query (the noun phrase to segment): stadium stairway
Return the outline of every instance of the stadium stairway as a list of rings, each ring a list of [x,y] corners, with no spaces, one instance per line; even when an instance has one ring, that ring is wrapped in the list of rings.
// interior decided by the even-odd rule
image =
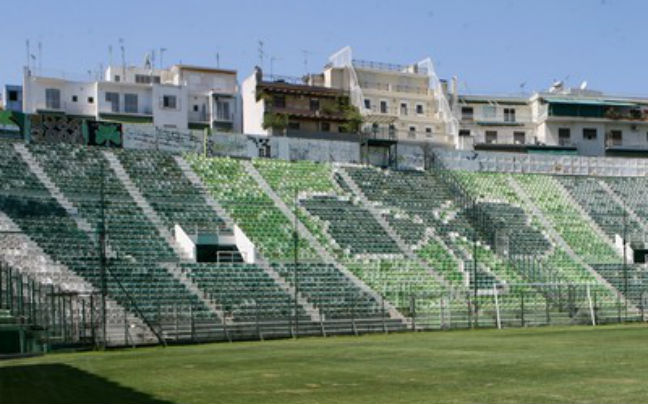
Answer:
[[[632,229],[636,229],[636,233],[642,233],[643,231],[639,229],[648,229],[648,223],[645,219],[641,217],[610,187],[608,183],[603,180],[599,180],[597,181],[600,186],[609,196],[613,200],[626,212],[629,218],[630,223],[632,223],[628,226]],[[631,224],[634,222],[634,226]]]
[[[196,173],[191,168],[188,162],[182,156],[175,156],[174,158],[178,166],[187,179],[189,180],[195,189],[202,197],[207,205],[223,220],[227,227],[232,229],[236,226],[234,221],[227,212],[210,194]],[[289,296],[295,296],[295,288],[281,276],[268,262],[261,252],[257,251],[256,257],[257,263],[266,273],[270,278],[274,280],[285,293]],[[297,293],[297,298],[300,305],[310,317],[311,321],[317,323],[321,322],[319,310],[314,306],[304,297],[302,293]]]
[[[3,249],[3,259],[13,267],[44,284],[55,284],[76,293],[98,293],[98,289],[63,263],[43,250],[39,244],[29,235],[31,230],[22,228],[5,213],[0,212],[0,226],[9,230],[21,231],[26,234],[8,235],[3,239],[14,239],[14,249]],[[19,178],[24,190],[13,188],[12,191],[22,191],[33,195],[40,194],[37,198],[61,206],[76,223],[77,228],[86,233],[91,241],[93,236],[88,232],[90,225],[76,214],[76,209],[51,180],[47,176],[42,168],[33,158],[23,144],[15,143],[12,151],[9,145],[1,145],[2,161],[9,170],[2,170],[5,181],[12,177]],[[139,317],[129,312],[115,300],[107,298],[107,343],[111,345],[144,344],[156,342],[156,338],[149,328]],[[132,339],[128,342],[124,330],[124,324],[129,324]],[[30,180],[28,172],[32,172],[34,178]],[[56,233],[51,236],[57,238]]]
[[[334,172],[340,175],[351,191],[360,198],[361,202],[374,218],[397,245],[405,256],[417,263],[428,271],[432,275],[433,275],[442,286],[449,287],[448,283],[437,271],[418,256],[414,252],[394,230],[391,226],[377,210],[374,204],[370,202],[366,196],[344,169],[343,167],[338,167]]]
[[[258,185],[273,202],[277,208],[281,211],[290,222],[297,223],[297,230],[301,237],[305,238],[315,250],[323,262],[333,267],[342,274],[358,288],[364,293],[370,296],[377,302],[382,302],[386,309],[391,319],[397,320],[406,323],[407,319],[390,303],[385,301],[372,289],[350,271],[339,263],[321,244],[305,226],[296,218],[294,214],[268,184],[250,161],[242,162],[244,168],[251,177],[255,180]]]
[[[148,220],[105,162],[105,158],[98,149],[76,147],[63,145],[33,146],[23,152],[33,164],[42,165],[40,176],[49,177],[49,182],[59,188],[59,195],[68,199],[71,205],[69,215],[76,220],[86,220],[92,231],[85,231],[89,239],[97,241],[92,223],[100,223],[100,210],[96,199],[99,183],[94,178],[100,172],[108,194],[106,224],[110,231],[106,246],[107,255],[110,261],[109,293],[114,294],[122,304],[127,303],[128,309],[137,315],[163,338],[167,338],[170,331],[166,325],[167,319],[179,306],[183,310],[193,308],[193,317],[209,329],[217,329],[221,325],[215,314],[172,273],[160,265],[161,262],[178,261],[177,257]],[[83,263],[79,261],[74,271],[81,271]],[[98,281],[92,274],[87,273],[93,283]]]

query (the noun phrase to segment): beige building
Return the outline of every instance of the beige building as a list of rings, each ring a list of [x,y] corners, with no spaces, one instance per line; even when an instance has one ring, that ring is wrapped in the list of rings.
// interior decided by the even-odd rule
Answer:
[[[323,72],[323,85],[349,91],[351,101],[359,110],[364,120],[362,130],[367,136],[393,140],[403,140],[435,143],[454,146],[458,127],[457,120],[452,114],[445,93],[448,87],[437,78],[430,58],[410,65],[398,65],[353,59],[351,48],[345,47],[331,56]]]

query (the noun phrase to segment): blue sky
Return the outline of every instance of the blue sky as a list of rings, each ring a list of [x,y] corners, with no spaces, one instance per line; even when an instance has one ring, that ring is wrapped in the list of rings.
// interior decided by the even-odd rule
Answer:
[[[264,40],[265,71],[270,70],[270,57],[274,57],[273,70],[274,74],[301,75],[304,71],[304,50],[308,51],[309,71],[320,70],[332,52],[346,45],[352,45],[355,58],[405,64],[431,56],[441,78],[458,75],[461,91],[476,93],[517,93],[524,82],[526,91],[546,89],[553,79],[565,79],[574,86],[587,79],[590,87],[614,93],[648,95],[648,82],[646,78],[648,30],[646,22],[648,2],[612,0],[466,1],[347,1],[330,0],[308,1],[155,1],[33,1],[23,0],[3,9],[0,69],[0,83],[19,83],[26,58],[25,40],[29,38],[35,56],[38,40],[43,44],[42,68],[84,74],[108,63],[108,46],[112,44],[115,61],[119,60],[118,38],[124,38],[128,64],[141,64],[147,51],[165,47],[164,63],[216,65],[216,53],[220,54],[220,66],[239,70],[239,81],[249,75],[258,62],[257,41]]]

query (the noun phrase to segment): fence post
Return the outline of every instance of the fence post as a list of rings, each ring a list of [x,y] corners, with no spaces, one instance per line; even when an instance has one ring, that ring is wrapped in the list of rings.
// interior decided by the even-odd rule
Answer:
[[[497,285],[494,282],[493,286],[493,290],[495,303],[496,313],[496,318],[497,328],[500,329],[502,328],[501,325],[500,309],[498,295]]]
[[[549,299],[545,297],[545,310],[546,320],[546,324],[549,325],[551,324],[550,305],[550,299]]]
[[[383,331],[384,333],[388,333],[386,325],[385,310],[384,299],[384,295],[381,295],[381,311],[382,321]]]
[[[525,327],[525,301],[524,297],[525,297],[524,293],[524,289],[522,287],[520,296],[521,302],[521,326],[524,327]]]
[[[259,307],[257,299],[254,299],[255,305],[255,322],[257,337],[259,340],[263,340],[260,329],[259,320]]]
[[[351,311],[352,319],[351,317],[352,323],[352,330],[353,334],[357,336],[358,334],[355,321],[355,311],[356,299],[356,295],[354,294],[351,296],[353,297],[352,304],[352,313]]]
[[[440,329],[445,329],[445,295],[442,295],[439,303],[440,307]]]
[[[415,298],[412,294],[410,297],[410,310],[412,318],[412,331],[416,331],[416,311]]]
[[[592,326],[596,326],[596,322],[593,304],[590,291],[590,284],[586,285],[586,291],[590,312]]]

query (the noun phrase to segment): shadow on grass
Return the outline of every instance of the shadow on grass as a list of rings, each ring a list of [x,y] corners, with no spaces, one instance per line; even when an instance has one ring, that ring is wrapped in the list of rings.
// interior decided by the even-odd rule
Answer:
[[[47,364],[43,365],[36,365],[5,367],[0,368],[0,403],[51,403],[90,404],[137,403],[168,404],[169,402],[156,399],[149,395],[118,384],[103,378],[67,365],[57,364]]]

